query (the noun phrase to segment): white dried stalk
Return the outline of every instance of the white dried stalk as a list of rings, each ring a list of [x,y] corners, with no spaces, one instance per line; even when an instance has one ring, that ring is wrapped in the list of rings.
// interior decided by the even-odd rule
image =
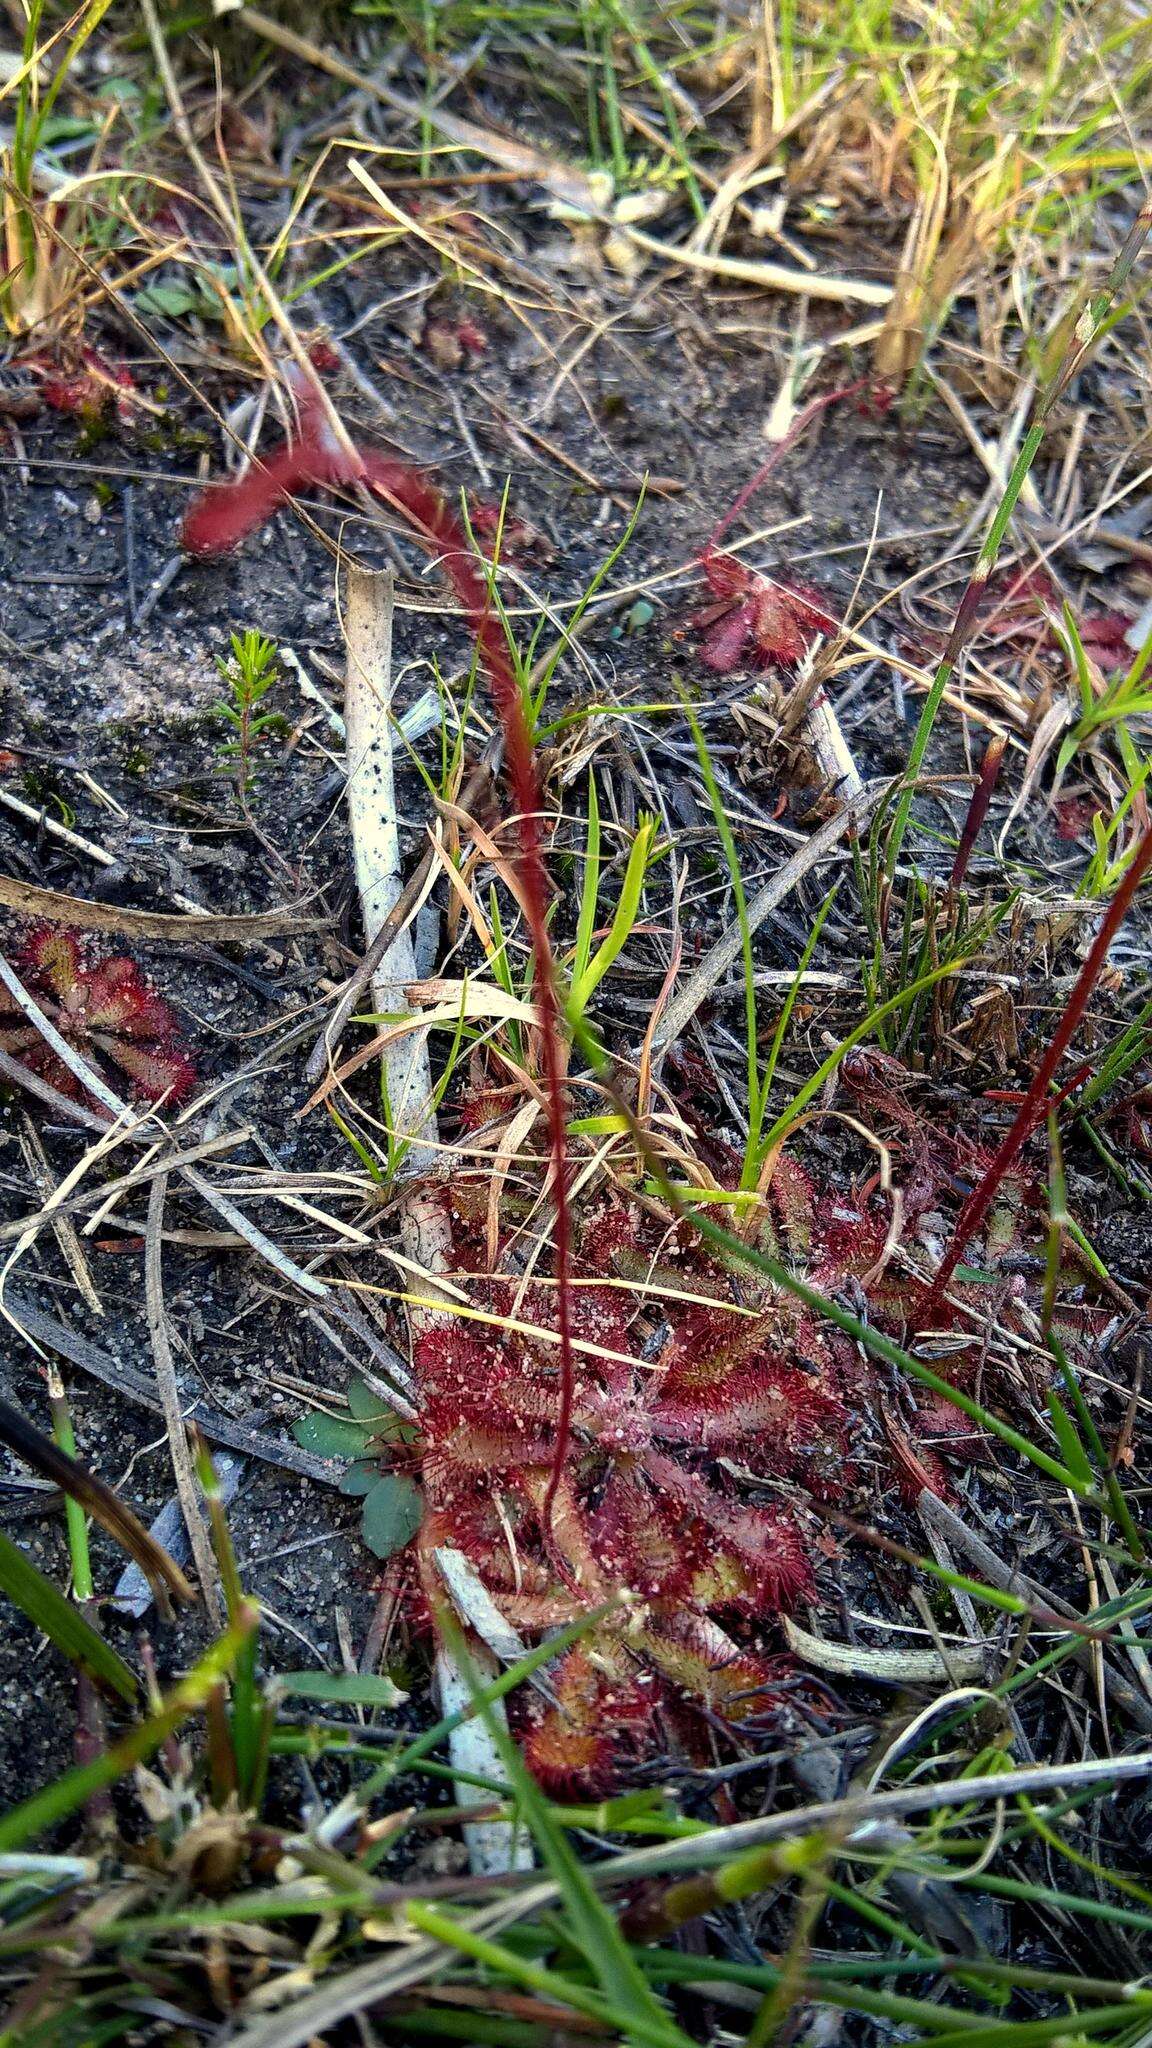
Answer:
[[[370,945],[401,894],[391,719],[393,584],[392,573],[352,569],[349,574],[345,622],[347,661],[345,712],[348,754],[348,804],[366,942]],[[426,1030],[403,1034],[382,1047],[381,1055],[394,1140],[411,1139],[403,1164],[416,1176],[399,1209],[405,1254],[431,1276],[451,1268],[451,1233],[442,1203],[422,1182],[439,1164]],[[463,1833],[474,1873],[490,1875],[532,1866],[531,1846],[522,1832],[503,1820],[466,1824]],[[417,981],[411,932],[405,927],[385,953],[372,979],[376,1009],[393,1016],[409,1007],[409,987]],[[471,1714],[449,1735],[450,1762],[462,1773],[503,1783],[504,1768],[485,1719]],[[441,1645],[435,1661],[435,1687],[444,1715],[467,1710],[472,1699],[468,1682],[448,1647]],[[468,1650],[482,1684],[499,1670],[488,1647],[472,1634]],[[455,1790],[461,1806],[490,1805],[492,1794],[460,1781]],[[411,1321],[416,1331],[437,1319],[437,1309],[412,1308]],[[489,1710],[503,1720],[502,1702]]]
[[[348,755],[348,801],[358,888],[368,942],[377,934],[402,893],[390,714],[393,581],[391,571],[376,573],[354,568],[349,577],[346,620],[347,664],[345,715]],[[410,1146],[406,1159],[416,1174],[425,1173],[436,1163],[426,1139],[434,1136],[427,1034],[412,1034],[382,1050],[381,1065],[395,1136],[411,1133],[419,1141]],[[408,1008],[406,987],[416,979],[412,937],[407,928],[399,933],[373,975],[373,996],[379,1011],[393,1014]]]
[[[781,1625],[790,1650],[805,1662],[827,1672],[907,1685],[980,1682],[987,1676],[988,1652],[984,1644],[946,1643],[947,1661],[938,1649],[872,1649],[815,1636],[787,1616],[781,1616]]]
[[[438,1546],[433,1553],[433,1558],[448,1591],[460,1620],[475,1632],[503,1665],[512,1667],[528,1655],[528,1645],[513,1626],[500,1612],[471,1562],[464,1553],[450,1546]]]
[[[863,782],[825,686],[820,683],[804,708],[803,735],[815,763],[839,803],[854,803],[862,794]]]
[[[462,1830],[472,1872],[479,1876],[498,1876],[513,1870],[532,1869],[534,1861],[531,1840],[526,1831],[505,1820],[489,1819],[465,1823]],[[472,1713],[449,1735],[449,1751],[453,1769],[500,1784],[505,1782],[504,1765],[484,1719]],[[440,1709],[445,1716],[471,1710],[472,1688],[448,1646],[441,1644],[436,1653],[434,1678]],[[469,1635],[469,1656],[474,1679],[486,1686],[499,1675],[501,1667],[495,1655],[480,1639]],[[453,1786],[460,1806],[490,1806],[495,1795],[459,1779]],[[505,1723],[503,1701],[491,1703],[487,1713]]]

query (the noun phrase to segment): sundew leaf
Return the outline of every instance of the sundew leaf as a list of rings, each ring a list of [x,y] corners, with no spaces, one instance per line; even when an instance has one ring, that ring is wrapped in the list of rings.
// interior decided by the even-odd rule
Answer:
[[[387,1559],[407,1543],[419,1527],[423,1513],[423,1497],[418,1487],[409,1479],[396,1475],[384,1475],[364,1498],[362,1517],[362,1531],[366,1544],[379,1559]]]
[[[299,1445],[321,1457],[353,1460],[363,1456],[371,1440],[371,1433],[360,1422],[315,1411],[300,1418],[292,1425],[292,1432]]]

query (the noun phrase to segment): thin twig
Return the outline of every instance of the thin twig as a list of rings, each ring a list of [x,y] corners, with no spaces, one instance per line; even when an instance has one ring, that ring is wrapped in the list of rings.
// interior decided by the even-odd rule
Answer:
[[[1037,1598],[1072,1625],[1087,1625],[1071,1606],[1027,1574],[1008,1566],[977,1533],[939,1497],[925,1488],[916,1504],[930,1536],[935,1532],[944,1535],[973,1562],[987,1582],[1005,1592],[1031,1600]],[[1109,1664],[1109,1689],[1116,1704],[1146,1736],[1152,1733],[1152,1703]],[[1078,1644],[1071,1653],[1075,1661],[1090,1668],[1099,1648],[1098,1642],[1086,1640]]]
[[[671,265],[757,285],[766,290],[797,293],[810,298],[843,303],[862,303],[875,306],[887,306],[893,297],[893,286],[858,279],[792,269],[775,263],[710,253],[684,244],[671,245],[630,224],[617,224],[619,230],[637,247]]]
[[[202,1514],[173,1359],[163,1291],[162,1256],[163,1215],[168,1185],[167,1172],[161,1172],[152,1181],[147,1218],[144,1271],[146,1313],[155,1369],[156,1382],[164,1414],[177,1493],[209,1618],[213,1627],[221,1630],[225,1624],[225,1614],[219,1591],[213,1549]]]
[[[42,1199],[41,1218],[51,1225],[62,1253],[85,1303],[94,1314],[104,1316],[104,1306],[96,1289],[85,1252],[67,1210],[70,1205],[59,1200],[60,1192],[53,1178],[49,1161],[35,1125],[25,1112],[21,1119],[21,1141],[32,1174],[33,1182]],[[13,1234],[18,1240],[30,1226],[26,1218],[24,1223],[16,1226]]]
[[[309,917],[296,905],[263,912],[233,915],[159,913],[115,906],[40,887],[0,873],[0,905],[24,916],[85,931],[97,930],[117,933],[127,938],[152,939],[198,944],[206,942],[260,945],[266,940],[291,934],[331,930],[331,919]]]
[[[447,141],[497,163],[517,177],[541,183],[561,199],[591,213],[597,209],[596,194],[585,173],[576,166],[559,161],[537,147],[528,146],[455,115],[429,98],[417,104],[378,79],[344,61],[327,41],[323,46],[298,34],[250,6],[235,8],[233,17],[271,43],[371,97],[393,111],[437,129]]]
[[[858,828],[877,806],[890,785],[886,780],[868,783],[814,834],[748,902],[746,914],[748,929],[754,932],[818,863],[836,846],[849,830]],[[742,944],[741,926],[735,922],[711,947],[677,997],[670,1004],[658,1024],[652,1048],[657,1055],[674,1043],[682,1034],[705,999],[738,959]]]
[[[45,831],[95,863],[107,867],[116,866],[116,857],[94,842],[78,834],[48,813],[43,807],[37,808],[28,804],[8,790],[0,790],[0,804],[18,816],[35,825],[38,831]]]
[[[125,1400],[149,1412],[163,1413],[154,1383],[28,1301],[6,1289],[5,1302],[9,1322],[34,1348],[56,1353]],[[256,1428],[219,1413],[199,1399],[188,1405],[185,1418],[212,1442],[231,1448],[271,1465],[332,1488],[338,1487],[345,1469],[294,1446],[261,1434]]]
[[[326,1284],[304,1269],[277,1245],[234,1204],[191,1167],[185,1166],[180,1169],[183,1178],[230,1226],[254,1250],[288,1281],[305,1293],[317,1298],[327,1299],[330,1290]]]

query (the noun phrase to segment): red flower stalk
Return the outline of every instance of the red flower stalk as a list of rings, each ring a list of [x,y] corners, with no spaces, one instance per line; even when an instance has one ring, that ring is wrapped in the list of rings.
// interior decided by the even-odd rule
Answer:
[[[774,664],[796,668],[819,636],[837,631],[840,624],[827,608],[821,593],[807,584],[776,582],[756,573],[718,547],[722,537],[751,498],[800,439],[811,421],[830,405],[869,390],[868,380],[861,379],[816,397],[800,412],[793,424],[713,528],[699,560],[705,576],[721,603],[697,615],[695,622],[707,628],[699,650],[705,663],[716,672],[727,673],[746,657],[758,668]]]
[[[544,857],[541,824],[543,800],[525,702],[501,624],[492,611],[488,581],[469,546],[463,525],[441,494],[417,468],[354,446],[350,454],[331,427],[318,386],[297,376],[299,433],[237,482],[210,487],[191,508],[182,527],[185,547],[194,554],[213,555],[227,551],[263,523],[286,500],[305,487],[362,483],[399,511],[440,566],[470,621],[504,733],[507,766],[520,837],[518,869],[522,906],[533,946],[535,996],[539,1016],[554,1187],[560,1383],[554,1456],[542,1515],[547,1525],[552,1516],[567,1453],[574,1393],[569,1294],[571,1241],[560,1008],[547,917],[551,888]]]
[[[1116,934],[1152,861],[1152,827],[1140,842],[1129,867],[1104,916],[1051,1042],[1033,1077],[1014,1120],[983,1177],[963,1205],[951,1242],[933,1281],[931,1301],[937,1304],[944,1294],[967,1245],[987,1216],[997,1191],[1026,1142],[1052,1106],[1049,1089],[1062,1058],[1081,1021]]]
[[[984,823],[998,779],[1007,743],[1007,734],[993,734],[986,747],[961,834],[950,878],[950,888],[957,889],[962,885],[976,840]]]
[[[105,1077],[109,1063],[131,1082],[136,1093],[152,1100],[178,1101],[189,1093],[195,1081],[195,1065],[178,1044],[178,1024],[169,1006],[149,985],[134,962],[124,956],[87,961],[77,934],[44,925],[36,927],[16,964],[23,983],[64,1039]],[[69,1099],[82,1095],[81,1083],[25,1017],[7,991],[0,988],[0,1049],[16,1055]]]
[[[855,396],[870,388],[868,379],[859,379],[845,386],[838,387],[811,400],[797,416],[788,432],[781,438],[765,461],[741,490],[729,509],[717,522],[709,536],[704,552],[704,557],[715,552],[722,537],[752,497],[801,438],[811,421],[830,405]]]

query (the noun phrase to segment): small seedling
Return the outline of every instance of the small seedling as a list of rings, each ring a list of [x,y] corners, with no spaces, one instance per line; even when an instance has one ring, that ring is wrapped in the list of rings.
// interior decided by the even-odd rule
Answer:
[[[263,733],[284,723],[278,713],[258,709],[281,673],[272,641],[251,627],[242,634],[232,633],[230,654],[216,657],[218,669],[230,696],[218,703],[215,710],[233,726],[236,737],[222,744],[219,750],[222,759],[232,764],[242,802],[254,780],[252,755],[255,743]]]
[[[1059,621],[1050,621],[1073,674],[1081,713],[1060,745],[1055,768],[1055,787],[1058,792],[1065,772],[1079,753],[1110,739],[1119,755],[1124,777],[1124,794],[1109,823],[1093,818],[1094,854],[1079,894],[1110,895],[1126,872],[1148,818],[1146,791],[1152,760],[1135,742],[1131,722],[1145,722],[1152,711],[1152,694],[1146,674],[1152,651],[1152,632],[1133,657],[1121,633],[1105,648],[1089,629],[1095,622],[1079,622],[1066,603]],[[1131,621],[1114,614],[1118,627],[1130,627]],[[1105,661],[1113,672],[1109,681],[1104,680]]]
[[[1138,754],[1130,762],[1126,752],[1125,765],[1130,771],[1130,779],[1115,813],[1106,821],[1098,811],[1091,818],[1093,853],[1076,892],[1078,897],[1092,900],[1111,896],[1123,878],[1138,850],[1140,833],[1132,828],[1139,823],[1139,813],[1146,820],[1148,813],[1147,789],[1152,773],[1152,757]]]

